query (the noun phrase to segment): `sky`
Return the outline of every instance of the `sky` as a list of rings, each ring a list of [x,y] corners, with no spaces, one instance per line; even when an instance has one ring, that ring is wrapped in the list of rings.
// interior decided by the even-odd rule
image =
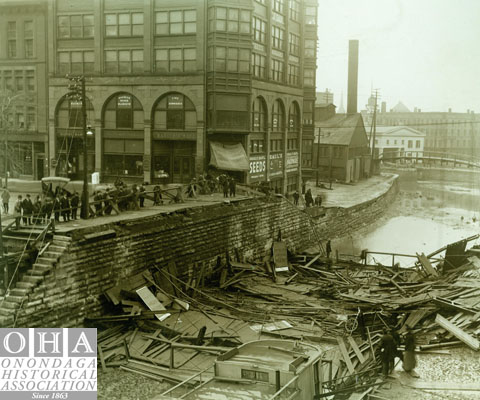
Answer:
[[[424,111],[443,111],[464,112],[468,109],[480,114],[480,0],[318,0],[318,7],[317,91],[323,91],[327,88],[334,93],[334,102],[339,107],[342,91],[344,109],[347,103],[348,59],[348,41],[356,38],[359,42],[358,111],[363,110],[373,89],[379,89],[379,102],[386,101],[388,111],[401,101],[412,111],[417,107]]]

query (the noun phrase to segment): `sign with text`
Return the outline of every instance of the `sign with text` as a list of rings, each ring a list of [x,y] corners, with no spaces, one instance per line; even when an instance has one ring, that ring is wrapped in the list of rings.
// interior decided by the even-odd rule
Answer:
[[[117,107],[122,108],[130,108],[132,105],[132,97],[128,95],[121,95],[117,97]]]
[[[266,157],[263,153],[263,155],[251,155],[249,159],[249,160],[250,172],[249,170],[251,180],[264,180],[265,178],[266,164]]]
[[[269,176],[271,177],[282,176],[283,174],[283,153],[271,153],[269,157]]]
[[[287,152],[286,167],[286,171],[289,172],[297,172],[298,170],[299,160],[299,156],[298,152],[289,152],[288,154]]]
[[[0,328],[0,398],[12,400],[41,399],[97,400],[97,333],[95,328]]]

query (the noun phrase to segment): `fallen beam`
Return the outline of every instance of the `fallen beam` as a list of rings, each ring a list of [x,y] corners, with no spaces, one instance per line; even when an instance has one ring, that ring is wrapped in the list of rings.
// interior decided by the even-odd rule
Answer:
[[[478,351],[480,348],[480,342],[469,334],[464,331],[443,317],[439,313],[436,316],[435,322],[443,328],[451,333],[474,350]]]

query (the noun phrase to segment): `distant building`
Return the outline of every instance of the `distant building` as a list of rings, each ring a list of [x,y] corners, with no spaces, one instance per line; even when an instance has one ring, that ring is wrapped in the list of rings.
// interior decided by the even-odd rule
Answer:
[[[437,152],[464,155],[469,157],[480,155],[480,116],[469,110],[465,113],[457,113],[450,110],[447,112],[423,112],[416,107],[411,113],[406,106],[400,102],[389,112],[385,112],[386,106],[382,106],[382,111],[377,113],[377,131],[379,127],[406,126],[410,127],[418,131],[425,133],[424,146],[424,151],[429,152]],[[372,119],[372,112],[362,111],[367,126],[370,126]]]
[[[344,182],[352,182],[367,178],[369,174],[371,156],[364,124],[363,119],[361,114],[354,114],[348,115],[343,114],[339,115],[334,115],[327,119],[322,121],[316,121],[316,134],[315,138],[316,148],[316,164],[321,180],[328,181],[336,180]]]
[[[387,127],[381,126],[376,128],[375,145],[375,158],[382,155],[385,160],[389,157],[408,156],[419,157],[423,155],[424,149],[424,142],[426,134],[410,127],[402,126],[397,126]]]
[[[315,105],[332,104],[334,103],[334,95],[332,92],[328,92],[326,91],[324,92],[316,92],[316,98]]]

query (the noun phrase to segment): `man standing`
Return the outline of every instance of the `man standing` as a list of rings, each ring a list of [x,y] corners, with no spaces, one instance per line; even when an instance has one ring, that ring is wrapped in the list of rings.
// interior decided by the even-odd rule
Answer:
[[[77,192],[75,190],[74,192],[71,199],[72,215],[72,219],[75,220],[77,219],[77,214],[79,203],[79,196]]]
[[[33,204],[31,200],[30,194],[27,194],[25,199],[22,201],[23,215],[23,221],[24,225],[30,225],[32,222]]]
[[[388,333],[387,329],[385,327],[383,330],[383,335],[381,338],[381,348],[382,370],[383,378],[387,378],[389,374],[393,371],[394,365],[394,341],[392,335]]]
[[[19,229],[20,227],[20,223],[22,211],[22,197],[23,196],[19,195],[16,202],[15,203],[14,208],[14,212],[16,229]]]
[[[146,190],[144,184],[141,184],[139,188],[139,199],[140,207],[144,207],[145,196],[145,192]]]
[[[236,193],[236,182],[234,177],[231,177],[229,181],[229,185],[230,197],[235,197]]]
[[[60,201],[61,210],[61,214],[63,218],[64,223],[65,222],[69,221],[70,207],[70,203],[66,192],[64,192],[62,197]]]
[[[2,194],[2,196],[3,210],[5,214],[8,214],[9,210],[9,207],[10,193],[7,188],[4,188]]]
[[[312,189],[308,189],[305,195],[306,208],[312,206],[314,202],[313,197],[311,190]]]
[[[227,178],[226,176],[223,180],[222,184],[223,188],[223,192],[224,198],[228,198],[229,182],[228,176]]]
[[[296,191],[293,193],[294,205],[297,205],[298,207],[299,196],[300,198],[298,191]]]
[[[409,326],[407,326],[407,332],[405,336],[405,351],[403,357],[403,369],[407,372],[412,373],[416,366],[415,349],[415,337],[412,328]]]

